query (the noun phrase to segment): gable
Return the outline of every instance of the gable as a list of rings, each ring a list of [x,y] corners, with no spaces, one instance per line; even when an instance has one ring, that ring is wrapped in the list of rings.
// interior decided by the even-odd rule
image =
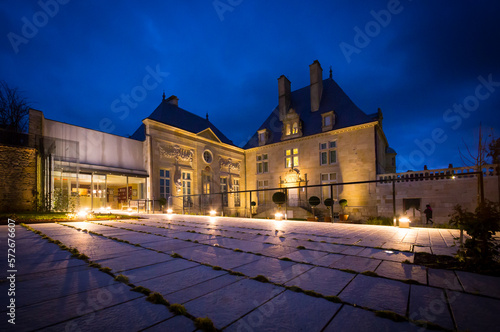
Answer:
[[[206,129],[196,134],[199,136],[202,137],[209,139],[218,143],[221,143],[221,141],[210,128],[206,128]]]

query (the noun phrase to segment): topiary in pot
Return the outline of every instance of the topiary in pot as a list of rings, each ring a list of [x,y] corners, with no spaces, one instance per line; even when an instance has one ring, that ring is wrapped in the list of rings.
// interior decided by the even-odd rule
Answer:
[[[347,221],[347,220],[349,216],[350,215],[346,214],[345,208],[347,205],[347,201],[346,199],[342,199],[338,201],[341,208],[341,213],[339,213],[339,220],[342,221]]]

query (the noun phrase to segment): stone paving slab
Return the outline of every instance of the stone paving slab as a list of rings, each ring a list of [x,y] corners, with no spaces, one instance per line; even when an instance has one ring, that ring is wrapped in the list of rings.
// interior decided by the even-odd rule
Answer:
[[[315,260],[311,262],[312,264],[327,267],[331,267],[333,264],[334,263],[345,257],[345,255],[337,254],[329,254]]]
[[[326,296],[337,296],[340,292],[356,275],[351,273],[320,267],[315,267],[287,282],[285,285],[290,286],[296,286],[301,288],[304,290],[311,290]]]
[[[428,285],[447,289],[461,291],[463,291],[463,288],[460,283],[454,271],[448,270],[437,269],[429,268],[428,271]]]
[[[419,332],[426,331],[426,329],[419,327],[407,322],[395,322],[391,320],[379,317],[378,317],[372,312],[347,305],[344,305],[340,311],[323,331],[328,332],[335,332],[339,331],[346,332],[374,331],[387,332],[399,331],[414,332]]]
[[[272,298],[283,292],[284,288],[248,279],[244,279],[240,281],[191,301],[184,304],[189,313],[196,317],[200,317],[208,316],[213,322],[216,328],[220,329],[230,324]]]
[[[289,253],[285,254],[279,258],[282,258],[286,257],[294,261],[298,262],[302,262],[309,263],[327,255],[329,253],[310,250],[296,250],[296,251]]]
[[[165,262],[127,270],[120,272],[124,275],[128,277],[131,283],[138,284],[144,280],[150,279],[176,272],[188,269],[199,266],[199,264],[194,262],[189,261],[182,259],[177,258]]]
[[[143,298],[139,298],[118,305],[100,310],[80,317],[42,330],[43,331],[53,331],[74,330],[78,329],[88,331],[102,331],[104,327],[111,327],[116,331],[137,331],[151,326],[157,323],[166,320],[174,315],[164,306],[150,303]]]
[[[345,248],[341,253],[345,255],[353,255],[353,256],[357,255],[363,251],[363,250],[367,248],[363,247],[353,246],[345,246]]]
[[[480,294],[496,298],[500,298],[500,277],[481,275],[473,273],[462,271],[455,271],[458,277],[466,292],[476,294]]]
[[[205,281],[227,274],[227,272],[214,270],[210,267],[200,265],[195,267],[168,274],[139,282],[138,285],[148,288],[152,291],[155,291],[165,295],[187,288]]]
[[[16,331],[30,331],[43,328],[49,326],[83,315],[128,301],[142,297],[145,302],[144,296],[136,292],[131,292],[129,287],[121,283],[120,283],[58,298],[32,305],[23,307],[16,310]],[[34,313],[42,313],[45,312],[50,312],[58,314],[49,314],[43,315]]]
[[[124,270],[128,270],[136,268],[168,261],[173,259],[170,255],[162,253],[158,253],[153,251],[147,250],[142,250],[140,251],[128,252],[121,256],[109,259],[95,261],[105,267],[111,268],[113,272],[120,272]]]
[[[293,262],[280,260],[275,258],[267,257],[262,256],[257,260],[240,266],[234,269],[234,270],[242,273],[250,277],[254,277],[258,275],[263,275],[267,277],[276,273],[287,269],[298,263]]]
[[[290,280],[303,273],[313,268],[313,266],[305,264],[297,263],[288,268],[281,270],[267,276],[271,282],[273,282],[279,284],[283,284],[289,280]]]
[[[227,286],[233,283],[240,281],[244,277],[227,274],[224,274],[219,276],[180,290],[172,293],[166,294],[164,297],[171,303],[182,303],[182,304]]]
[[[389,310],[404,316],[406,312],[409,294],[409,285],[401,282],[385,279],[366,276],[358,274],[354,279],[340,294],[339,297],[346,302],[378,310]]]
[[[500,310],[500,300],[458,292],[446,290],[449,303],[459,331],[498,331],[498,318]]]
[[[255,261],[260,259],[261,257],[256,255],[240,252],[236,252],[232,250],[217,247],[205,246],[201,245],[200,247],[177,250],[177,253],[187,259],[190,259],[196,262],[208,264],[215,266],[219,266],[226,269],[232,269],[238,266]]]
[[[413,320],[419,320],[428,321],[439,325],[450,330],[454,330],[455,328],[453,320],[447,303],[447,299],[444,290],[427,286],[415,285],[411,285],[409,308],[409,317]]]
[[[224,331],[320,331],[340,308],[340,304],[330,302],[320,298],[311,297],[301,293],[292,292],[287,290],[227,327]]]
[[[356,256],[364,257],[368,257],[383,260],[393,261],[400,262],[407,260],[412,264],[414,260],[414,254],[412,253],[389,250],[370,248],[366,248]]]
[[[352,270],[357,272],[374,271],[378,267],[381,262],[380,260],[370,258],[354,256],[345,256],[339,260],[338,260],[330,266],[337,269],[347,269]]]
[[[268,247],[261,250],[255,250],[255,252],[260,253],[267,256],[275,257],[279,257],[286,256],[286,254],[296,251],[298,249],[290,247],[279,245],[268,245]]]
[[[195,326],[193,321],[188,318],[184,316],[175,316],[164,321],[158,324],[144,330],[148,332],[163,332],[167,331],[184,332],[191,332],[197,330]]]
[[[21,307],[53,299],[59,298],[64,296],[105,286],[115,283],[108,274],[101,272],[94,268],[87,267],[84,269],[79,269],[72,272],[60,273],[46,277],[16,282],[16,307]],[[1,283],[0,289],[2,289],[6,283]]]
[[[202,245],[196,243],[185,241],[174,239],[170,239],[164,238],[164,241],[160,241],[150,242],[146,245],[147,244],[143,245],[148,248],[165,252],[170,253],[176,252],[176,251],[181,249],[197,247],[201,246]]]
[[[382,261],[381,263],[375,271],[378,275],[393,279],[404,280],[409,280],[407,279],[415,280],[425,285],[427,284],[427,271],[425,267],[421,266],[401,263],[388,261]]]

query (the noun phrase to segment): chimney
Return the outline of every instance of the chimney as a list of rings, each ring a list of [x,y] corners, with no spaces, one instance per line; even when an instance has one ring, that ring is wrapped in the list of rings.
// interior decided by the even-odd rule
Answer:
[[[323,87],[322,82],[322,69],[320,63],[316,59],[310,66],[310,91],[311,107],[311,111],[314,112],[319,110],[322,94]]]
[[[166,99],[167,102],[173,105],[178,106],[178,101],[179,99],[174,95],[173,95]]]
[[[291,84],[289,80],[283,75],[278,79],[279,99],[279,117],[280,121],[283,121],[290,107],[291,101]]]

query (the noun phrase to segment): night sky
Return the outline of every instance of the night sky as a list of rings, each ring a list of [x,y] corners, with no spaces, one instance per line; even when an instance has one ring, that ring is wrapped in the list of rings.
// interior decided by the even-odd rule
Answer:
[[[284,73],[291,82],[293,91],[309,84],[309,65],[316,59],[320,61],[326,79],[331,65],[334,79],[362,110],[370,114],[382,108],[384,130],[391,146],[398,152],[398,171],[446,167],[450,164],[463,167],[457,148],[477,145],[478,125],[482,123],[484,133],[500,135],[499,109],[500,105],[500,3],[496,1],[455,1],[451,2],[421,1],[275,1],[224,0],[210,1],[92,1],[44,0],[38,1],[17,0],[0,2],[0,27],[2,34],[0,45],[0,79],[22,90],[34,109],[42,110],[47,118],[126,136],[132,134],[161,101],[162,93],[178,96],[180,107],[204,117],[208,112],[211,121],[238,146],[243,146],[278,103],[277,78]]]

